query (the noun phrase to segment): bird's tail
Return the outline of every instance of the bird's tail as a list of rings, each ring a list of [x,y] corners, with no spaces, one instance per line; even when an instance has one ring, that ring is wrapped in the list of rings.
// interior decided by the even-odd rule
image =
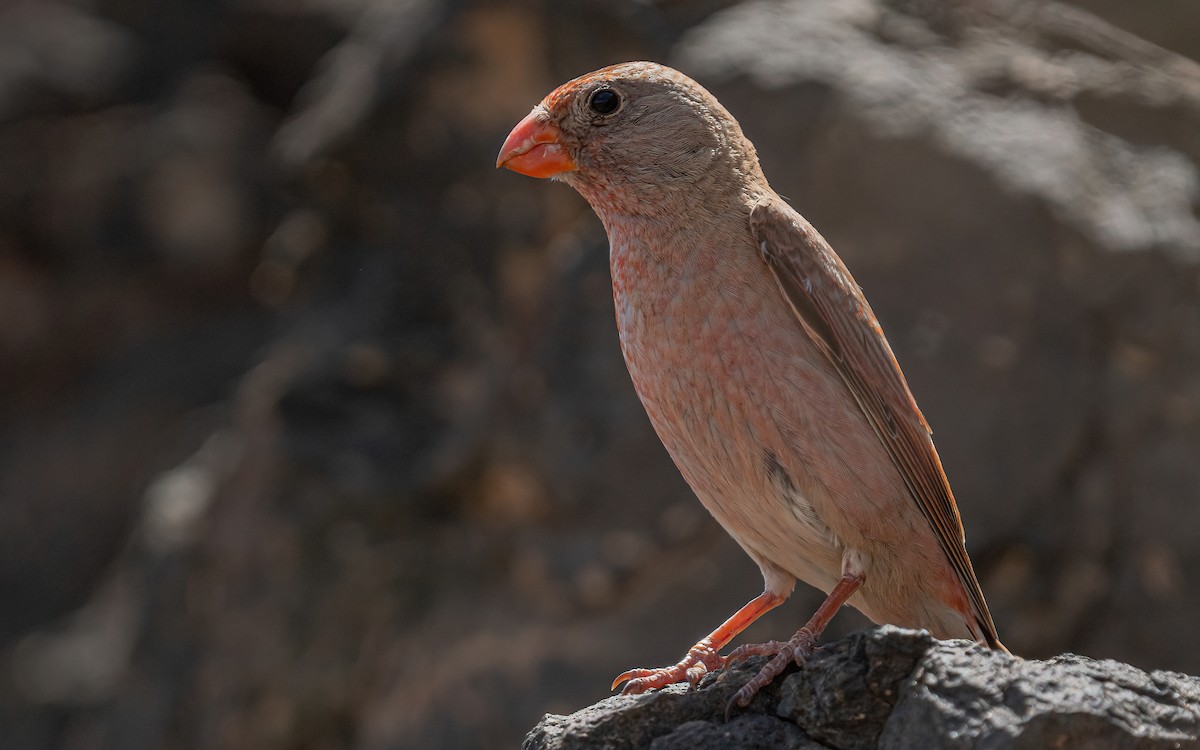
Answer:
[[[976,617],[974,621],[976,636],[977,641],[991,648],[1002,652],[1008,655],[1012,653],[999,639],[994,626],[990,621],[990,617],[987,623],[980,618]]]

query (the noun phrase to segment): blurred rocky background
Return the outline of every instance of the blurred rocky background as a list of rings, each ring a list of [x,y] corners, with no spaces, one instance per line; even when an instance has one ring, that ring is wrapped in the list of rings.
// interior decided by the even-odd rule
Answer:
[[[1073,651],[1150,668],[1200,673],[1200,73],[1200,6],[1190,0],[1045,2],[892,0],[582,0],[570,4],[533,0],[12,0],[0,6],[0,745],[4,750],[514,747],[544,712],[566,713],[604,697],[612,676],[629,666],[667,663],[760,589],[758,571],[695,503],[652,433],[624,372],[613,325],[604,234],[588,207],[569,189],[494,170],[494,156],[509,128],[556,83],[605,64],[642,57],[673,63],[711,88],[741,120],[774,184],[833,242],[868,293],[935,433],[965,519],[969,546],[1006,644],[1027,657]],[[745,638],[789,636],[819,598],[804,588]],[[865,623],[847,610],[830,637]]]

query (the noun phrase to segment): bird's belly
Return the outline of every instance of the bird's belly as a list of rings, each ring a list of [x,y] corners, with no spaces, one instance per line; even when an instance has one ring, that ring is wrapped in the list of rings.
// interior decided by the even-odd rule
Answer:
[[[633,383],[658,434],[685,479],[708,510],[761,567],[769,588],[778,584],[783,594],[797,578],[828,593],[840,578],[843,553],[850,552],[868,567],[866,584],[849,602],[875,621],[927,628],[942,638],[969,635],[942,602],[961,588],[934,534],[886,450],[830,362],[808,336],[775,290],[774,280],[751,248],[721,256],[736,259],[720,267],[693,269],[667,277],[648,264],[638,264],[614,242],[613,283],[621,345]]]
[[[832,384],[814,347],[809,351],[795,341],[780,341],[780,337],[794,336],[795,322],[773,315],[759,301],[713,296],[699,304],[685,294],[653,300],[640,299],[619,289],[615,295],[622,348],[633,383],[658,434],[682,474],[706,508],[767,573],[771,565],[827,592],[839,579],[843,544],[824,515],[831,499],[813,497],[824,489],[803,460],[804,447],[816,439],[789,422],[813,424],[826,418],[803,399],[805,394]],[[837,400],[831,397],[817,400],[826,403]]]

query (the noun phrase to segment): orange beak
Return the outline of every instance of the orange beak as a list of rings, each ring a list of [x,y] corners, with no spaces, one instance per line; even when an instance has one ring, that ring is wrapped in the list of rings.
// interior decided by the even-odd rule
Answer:
[[[505,141],[497,159],[497,167],[506,167],[514,172],[538,178],[545,178],[564,172],[577,170],[577,165],[561,141],[561,132],[557,125],[548,119],[543,108],[539,106],[516,125]]]

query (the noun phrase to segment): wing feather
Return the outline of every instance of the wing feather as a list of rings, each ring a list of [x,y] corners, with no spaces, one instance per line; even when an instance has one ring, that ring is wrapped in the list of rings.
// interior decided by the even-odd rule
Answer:
[[[988,644],[1001,649],[992,618],[965,549],[962,524],[949,484],[933,442],[928,424],[920,412],[874,313],[843,263],[811,225],[779,198],[768,198],[755,205],[750,218],[751,229],[763,257],[803,327],[832,363],[885,447],[904,480],[911,496],[927,519],[968,596],[973,613]]]

